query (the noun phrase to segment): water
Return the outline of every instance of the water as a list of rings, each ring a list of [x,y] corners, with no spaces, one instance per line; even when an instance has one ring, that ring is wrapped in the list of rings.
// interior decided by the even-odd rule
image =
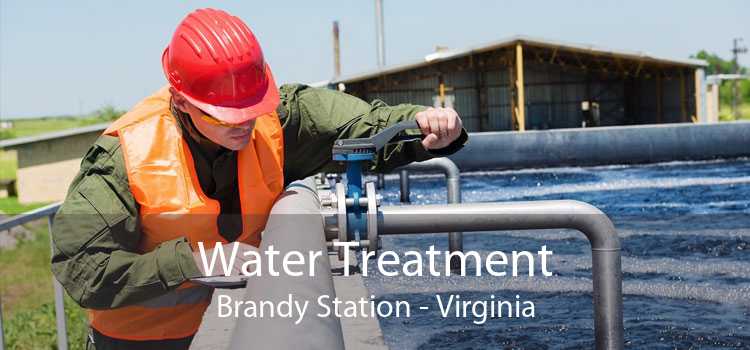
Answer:
[[[474,202],[565,199],[581,200],[597,206],[611,217],[622,240],[624,309],[626,347],[657,349],[694,349],[750,348],[750,159],[725,161],[675,162],[649,165],[560,168],[467,173],[462,174],[463,202]],[[590,249],[582,234],[569,230],[542,230],[464,234],[464,249],[480,252],[522,250],[536,251],[543,245],[554,252],[550,264],[554,277],[524,277],[510,278],[462,276],[438,277],[386,277],[376,274],[365,279],[367,287],[381,300],[407,300],[413,305],[433,305],[429,311],[413,312],[411,318],[381,318],[380,322],[388,346],[395,349],[484,349],[489,348],[568,349],[591,348],[593,340]],[[467,318],[441,317],[435,299],[435,295],[460,294],[464,300],[484,300],[493,295],[502,300],[512,300],[517,295],[536,304],[536,318],[494,318],[479,326]],[[414,204],[446,203],[443,176],[427,175],[413,178],[411,199]],[[396,251],[425,250],[432,244],[443,250],[448,248],[446,234],[383,237],[383,249]],[[388,177],[383,205],[398,205],[398,177]]]

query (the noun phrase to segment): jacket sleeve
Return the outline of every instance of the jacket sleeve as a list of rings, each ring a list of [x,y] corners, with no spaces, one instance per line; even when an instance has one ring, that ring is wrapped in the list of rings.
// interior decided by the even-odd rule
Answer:
[[[281,86],[281,102],[279,113],[284,131],[285,153],[285,176],[287,182],[306,177],[321,171],[341,172],[345,169],[342,164],[332,161],[332,145],[336,139],[369,137],[389,126],[408,119],[414,119],[415,114],[425,109],[424,106],[405,104],[390,106],[379,100],[368,103],[356,97],[338,91],[296,84]],[[389,145],[379,152],[370,170],[378,172],[388,172],[397,167],[416,161],[423,161],[434,157],[450,155],[461,149],[469,137],[464,129],[461,136],[448,147],[438,150],[426,150],[418,140]],[[411,134],[421,134],[420,130],[413,130]]]
[[[137,249],[141,234],[138,227],[138,208],[129,188],[122,155],[117,138],[103,135],[90,149],[82,161],[80,171],[70,187],[65,200],[55,217],[52,232],[53,247],[52,272],[72,298],[85,308],[98,309],[116,308],[152,298],[175,288],[187,279],[201,274],[194,262],[189,244],[184,238],[164,242],[152,251],[142,254]]]

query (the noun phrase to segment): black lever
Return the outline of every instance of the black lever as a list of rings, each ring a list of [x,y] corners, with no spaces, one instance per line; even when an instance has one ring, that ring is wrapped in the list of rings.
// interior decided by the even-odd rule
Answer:
[[[400,133],[406,130],[415,129],[421,129],[415,120],[405,120],[389,127],[383,130],[372,137],[366,138],[340,139],[335,141],[333,149],[333,154],[361,153],[376,152],[383,148],[387,143],[398,141],[408,141],[421,139],[422,135],[406,135],[395,137]]]

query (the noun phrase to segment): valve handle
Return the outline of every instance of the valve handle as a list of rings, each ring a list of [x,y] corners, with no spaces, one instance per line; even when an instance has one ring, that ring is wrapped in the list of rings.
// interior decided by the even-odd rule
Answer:
[[[372,137],[372,142],[375,146],[375,150],[378,151],[384,147],[388,143],[395,141],[409,141],[417,139],[421,139],[421,135],[405,135],[399,138],[395,138],[398,134],[406,130],[416,129],[420,129],[420,128],[416,120],[405,120],[387,128]]]
[[[400,137],[395,137],[400,133],[406,130],[415,129],[420,129],[416,120],[405,120],[389,127],[371,137],[365,138],[339,139],[334,142],[333,151],[334,156],[346,154],[363,154],[374,153],[380,150],[387,144],[394,141],[408,141],[421,139],[422,135],[404,135]]]

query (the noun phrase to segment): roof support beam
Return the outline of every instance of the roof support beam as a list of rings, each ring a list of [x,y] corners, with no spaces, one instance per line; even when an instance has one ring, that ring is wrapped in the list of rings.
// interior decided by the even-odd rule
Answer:
[[[516,45],[516,78],[517,102],[516,112],[515,114],[518,131],[525,131],[525,124],[526,120],[525,105],[524,82],[523,50],[521,43],[519,41]]]
[[[688,119],[687,110],[686,83],[684,73],[684,69],[680,68],[679,72],[680,84],[680,99],[681,117],[681,121],[684,122],[690,121]]]
[[[553,50],[551,57],[549,61],[549,63],[554,63],[554,61],[556,57],[558,50],[558,49],[556,46]]]

